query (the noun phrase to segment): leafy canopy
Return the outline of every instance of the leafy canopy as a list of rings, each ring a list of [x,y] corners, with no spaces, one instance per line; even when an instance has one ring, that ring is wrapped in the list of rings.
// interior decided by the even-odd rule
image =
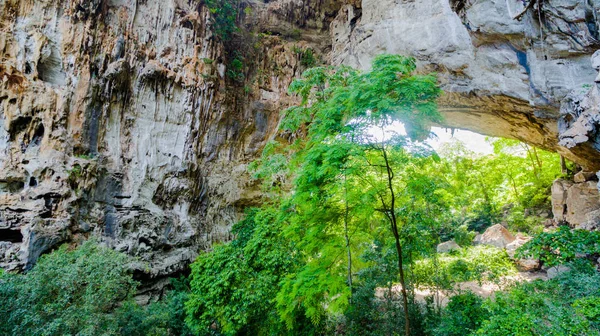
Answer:
[[[118,327],[113,314],[121,302],[129,300],[135,292],[136,285],[131,276],[128,266],[129,262],[128,257],[113,250],[99,246],[95,241],[87,241],[75,250],[69,250],[66,244],[53,253],[41,257],[35,266],[29,273],[22,275],[3,274],[0,280],[0,330],[2,334],[15,335],[96,335],[117,334]]]

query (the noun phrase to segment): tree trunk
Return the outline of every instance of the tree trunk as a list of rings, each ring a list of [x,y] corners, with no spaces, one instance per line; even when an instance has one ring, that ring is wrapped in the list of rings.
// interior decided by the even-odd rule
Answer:
[[[345,207],[344,224],[345,236],[347,252],[347,257],[348,261],[347,270],[348,285],[351,293],[350,301],[352,301],[352,260],[350,244],[349,232],[348,228],[349,212],[348,202],[347,187],[347,177],[344,172],[344,187]]]
[[[564,175],[567,175],[568,173],[568,169],[567,167],[565,158],[561,155],[560,158],[561,173]]]
[[[398,257],[398,264],[401,287],[405,322],[405,335],[410,336],[410,323],[408,307],[408,298],[406,288],[405,274],[403,268],[403,260],[402,247],[400,243],[400,239],[397,224],[397,219],[395,213],[395,195],[393,187],[393,183],[394,176],[387,154],[387,152],[383,143],[381,149],[385,162],[385,166],[387,173],[387,178],[388,182],[387,186],[391,196],[390,208],[388,210],[388,218],[390,221],[391,227],[395,240],[395,245]]]

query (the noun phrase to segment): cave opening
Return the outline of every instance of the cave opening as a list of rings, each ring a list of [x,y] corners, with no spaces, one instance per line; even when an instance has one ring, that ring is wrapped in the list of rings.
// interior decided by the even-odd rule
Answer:
[[[0,230],[0,242],[22,243],[23,239],[23,236],[20,230],[5,228],[1,229]]]

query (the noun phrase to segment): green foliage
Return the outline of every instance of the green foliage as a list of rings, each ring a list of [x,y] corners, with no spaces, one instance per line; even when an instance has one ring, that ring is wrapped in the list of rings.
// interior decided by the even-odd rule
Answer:
[[[4,274],[0,280],[0,296],[1,305],[0,323],[3,335],[95,335],[116,334],[117,324],[113,314],[121,302],[129,300],[135,291],[136,284],[132,279],[127,266],[129,260],[126,256],[89,241],[71,252],[66,245],[51,254],[42,256],[32,270],[24,275],[16,275]]]
[[[444,289],[452,289],[454,284],[459,282],[474,281],[493,281],[498,279],[502,276],[515,274],[517,271],[515,266],[508,256],[505,251],[492,247],[480,246],[466,248],[448,254],[444,254],[435,259],[429,258],[416,261],[413,266],[413,280],[416,286],[438,286]],[[440,274],[435,278],[433,274]]]
[[[596,296],[590,296],[575,300],[572,305],[575,310],[577,314],[584,317],[595,325],[596,329],[600,330],[600,297]]]
[[[451,292],[459,281],[493,281],[517,271],[505,252],[485,247],[466,248],[450,254],[436,254],[436,244],[452,238],[464,246],[469,246],[474,234],[501,220],[508,220],[511,228],[534,232],[539,230],[539,219],[531,216],[548,210],[548,186],[561,173],[557,156],[511,141],[499,140],[494,142],[496,153],[486,156],[475,156],[459,144],[436,155],[429,147],[413,141],[426,138],[430,123],[441,121],[435,102],[441,93],[433,75],[414,75],[415,59],[392,55],[381,55],[375,59],[370,72],[361,72],[348,67],[319,67],[307,69],[288,89],[301,97],[301,104],[287,109],[281,123],[281,136],[266,144],[261,158],[248,167],[254,178],[260,179],[267,202],[263,208],[252,210],[233,230],[236,237],[231,243],[216,246],[212,252],[201,255],[192,267],[191,292],[186,307],[188,325],[197,334],[257,335],[298,334],[394,335],[400,333],[407,320],[411,323],[411,335],[454,335],[493,330],[496,323],[506,323],[520,331],[518,318],[529,318],[522,313],[523,295],[518,291],[531,291],[524,285],[511,290],[503,304],[481,299],[469,292],[454,297],[446,308],[426,306],[426,320],[419,304],[415,304],[413,290],[418,286]],[[554,288],[543,288],[543,301],[549,308],[535,313],[551,315],[544,323],[551,324],[565,314],[579,309],[575,320],[585,331],[595,317],[585,317],[579,307],[594,307],[595,301],[582,301],[554,302]],[[382,129],[399,120],[406,123],[409,138],[395,135],[377,139],[372,128]],[[494,315],[505,311],[510,313],[504,322]],[[405,275],[404,286],[399,286],[401,270]],[[295,52],[303,58],[307,51],[296,48]],[[402,289],[406,289],[407,305],[403,303]],[[541,319],[522,322],[528,325]]]
[[[260,210],[254,209],[248,211],[246,218],[234,226],[233,233],[237,236],[231,243],[215,247],[213,252],[201,255],[192,265],[191,284],[191,293],[186,304],[187,322],[195,334],[207,334],[215,328],[225,335],[275,333],[284,328],[275,310],[274,298],[279,287],[278,285],[284,276],[292,271],[296,261],[289,243],[280,236],[281,222],[274,208],[267,207]]]
[[[462,336],[478,330],[482,323],[489,315],[483,306],[483,299],[472,292],[468,291],[451,297],[447,305],[438,316],[431,312],[429,324],[433,329],[429,331],[432,336]]]
[[[477,331],[477,335],[495,336],[518,335],[600,335],[593,310],[590,315],[582,314],[581,308],[587,304],[595,308],[597,303],[594,299],[600,292],[600,275],[594,271],[592,273],[568,272],[552,280],[521,284],[505,293],[498,293],[494,300],[488,299],[484,305],[490,317],[484,321],[481,328]]]
[[[231,79],[236,82],[243,82],[245,78],[244,71],[244,58],[239,52],[235,52],[227,70],[227,76]]]
[[[309,325],[316,327],[324,324],[328,317],[343,313],[348,307],[352,296],[351,275],[371,262],[357,259],[352,264],[349,258],[373,240],[372,230],[380,234],[389,230],[388,214],[377,211],[378,204],[390,202],[390,190],[380,167],[388,162],[400,168],[426,150],[397,137],[383,143],[371,138],[366,130],[373,125],[382,126],[399,118],[412,123],[411,136],[420,137],[427,133],[427,124],[440,119],[434,102],[440,93],[435,77],[411,74],[415,69],[414,59],[391,55],[383,55],[376,58],[371,71],[362,73],[347,67],[321,67],[309,69],[290,86],[290,91],[302,96],[302,104],[286,110],[281,129],[301,136],[290,146],[275,142],[267,143],[260,161],[251,166],[254,176],[263,179],[263,184],[276,205],[253,212],[233,229],[237,236],[234,241],[198,258],[192,268],[191,295],[187,305],[188,323],[195,332],[204,332],[213,327],[226,334],[292,333]],[[397,279],[397,267],[386,270],[388,279]],[[312,63],[313,52],[303,51],[304,62]],[[304,334],[314,332],[303,329]]]
[[[392,206],[395,200],[388,183],[388,177],[380,168],[387,164],[400,168],[423,150],[414,144],[410,150],[402,148],[409,143],[403,138],[395,137],[382,143],[370,137],[366,129],[372,126],[382,126],[394,120],[400,119],[413,122],[412,135],[416,137],[426,133],[427,122],[440,119],[434,102],[440,92],[434,76],[414,76],[414,59],[391,55],[381,55],[374,60],[372,70],[365,74],[346,67],[322,67],[309,69],[290,86],[290,91],[302,96],[302,105],[288,109],[282,122],[282,129],[292,132],[306,132],[303,140],[289,158],[285,170],[292,174],[294,192],[289,199],[293,210],[290,214],[289,224],[284,232],[299,250],[303,262],[298,271],[286,277],[277,296],[279,314],[291,328],[295,309],[300,307],[316,325],[327,315],[344,312],[352,295],[350,284],[353,265],[349,259],[359,245],[372,239],[365,227],[369,221],[383,229],[389,228],[389,211],[378,212],[376,208]]]
[[[589,231],[577,229],[571,229],[567,226],[562,226],[553,232],[545,232],[541,233],[524,245],[517,251],[519,256],[524,257],[532,257],[538,259],[549,267],[574,261],[579,256],[584,256],[598,254],[600,253],[600,232],[596,231]]]
[[[160,301],[154,302],[144,307],[138,305],[130,301],[125,302],[115,313],[115,318],[117,322],[119,335],[138,336],[150,336],[154,335],[159,336],[189,336],[194,335],[185,323],[185,302],[188,300],[189,290],[186,279],[177,280],[172,278],[173,289],[168,292]]]
[[[305,67],[309,68],[315,66],[317,62],[317,59],[315,58],[313,50],[309,48],[306,48],[308,49],[296,51],[300,56],[300,63]]]
[[[185,336],[192,335],[184,322],[184,303],[187,299],[187,289],[184,281],[174,282],[174,288],[162,300],[143,307],[136,304],[132,298],[136,288],[128,267],[130,261],[128,257],[113,250],[99,245],[92,240],[71,251],[66,245],[47,255],[42,256],[31,271],[21,275],[0,272],[0,335],[7,335],[178,335]]]
[[[284,37],[288,39],[294,40],[298,40],[301,38],[302,32],[298,29],[294,29],[290,31],[285,31],[283,34]]]
[[[505,221],[511,230],[537,234],[543,229],[543,218],[537,216],[550,213],[550,187],[555,179],[561,175],[560,158],[557,154],[543,151],[512,140],[496,139],[492,142],[495,152],[490,155],[477,155],[467,150],[462,142],[456,141],[440,149],[441,160],[427,168],[427,174],[432,177],[446,181],[446,186],[440,193],[447,203],[450,210],[448,221],[452,223],[443,234],[444,239],[452,239],[455,233],[464,236],[464,232],[456,232],[456,228],[466,224],[469,230],[481,232],[492,224]]]
[[[393,286],[398,277],[395,271],[397,264],[397,259],[392,240],[384,241],[377,239],[366,247],[360,259],[368,265],[357,272],[351,304],[345,312],[345,320],[342,324],[347,335],[384,335],[397,334],[404,328],[403,311],[400,294]],[[414,335],[420,335],[419,327],[421,323],[420,307],[412,304],[409,312]]]
[[[238,11],[238,0],[204,0],[204,3],[210,11],[213,25],[213,29],[216,35],[223,40],[229,40],[234,32],[238,30],[236,23]]]
[[[76,154],[75,157],[86,160],[92,160],[96,158],[91,154]]]
[[[300,125],[310,122],[309,138],[315,137],[315,139],[330,136],[356,128],[357,124],[347,123],[351,120],[361,122],[357,125],[369,126],[378,125],[394,120],[401,120],[406,123],[410,138],[426,138],[428,134],[428,123],[441,120],[434,101],[441,93],[434,75],[412,75],[416,67],[414,59],[395,55],[379,55],[374,59],[371,72],[362,73],[347,67],[318,67],[307,70],[300,79],[294,81],[290,86],[290,92],[300,95],[303,99],[303,105],[286,110],[283,129],[297,130]]]

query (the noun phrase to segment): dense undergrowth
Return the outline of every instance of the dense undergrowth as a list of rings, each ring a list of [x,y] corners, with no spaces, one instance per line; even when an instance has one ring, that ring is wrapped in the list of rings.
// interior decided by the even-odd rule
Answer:
[[[27,274],[3,274],[0,278],[0,335],[469,335],[597,335],[600,324],[600,276],[592,264],[600,252],[599,234],[562,228],[544,233],[542,223],[549,215],[549,186],[561,173],[559,157],[512,140],[493,140],[494,154],[476,155],[457,142],[436,152],[420,141],[428,137],[428,124],[440,121],[435,102],[441,93],[434,75],[415,75],[414,59],[385,54],[376,58],[370,72],[360,72],[347,67],[317,67],[309,70],[289,88],[302,98],[302,104],[285,111],[280,135],[266,146],[262,157],[249,167],[254,178],[261,181],[264,195],[263,207],[247,209],[245,217],[232,228],[235,239],[199,256],[192,265],[190,278],[174,281],[171,290],[162,299],[143,307],[135,303],[133,297],[137,285],[128,270],[128,258],[91,241],[76,249],[62,248],[41,258],[37,265]],[[467,281],[496,281],[517,271],[505,251],[489,247],[471,247],[473,237],[494,223],[504,223],[509,229],[537,236],[520,250],[520,255],[538,258],[547,266],[568,264],[570,270],[551,280],[512,285],[488,300],[458,289],[457,284]],[[452,297],[445,307],[432,296],[418,301],[414,291],[422,287],[446,293]],[[376,136],[372,129],[385,130],[396,121],[404,121],[409,136],[394,134]],[[437,244],[452,239],[463,247],[446,255],[435,252]]]

